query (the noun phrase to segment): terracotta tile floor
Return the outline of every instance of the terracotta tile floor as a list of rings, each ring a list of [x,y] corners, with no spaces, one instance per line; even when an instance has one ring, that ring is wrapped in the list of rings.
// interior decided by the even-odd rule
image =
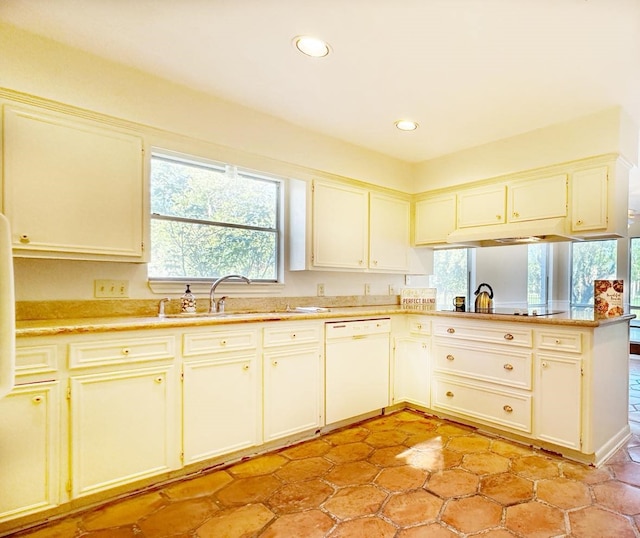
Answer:
[[[499,439],[486,437],[468,428],[411,411],[403,411],[370,420],[319,438],[204,474],[58,521],[19,536],[58,538],[182,537],[205,538],[346,538],[451,538],[455,537],[508,538],[513,537],[640,538],[640,361],[633,361],[630,382],[630,415],[633,435],[629,443],[598,470]]]

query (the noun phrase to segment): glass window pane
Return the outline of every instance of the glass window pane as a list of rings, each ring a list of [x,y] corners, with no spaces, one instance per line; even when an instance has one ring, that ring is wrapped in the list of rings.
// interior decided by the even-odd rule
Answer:
[[[542,306],[547,304],[548,296],[547,290],[548,244],[537,243],[528,245],[528,278],[527,301],[529,306]]]
[[[589,241],[572,243],[571,306],[593,306],[594,294],[593,286],[596,279],[615,279],[617,270],[617,240],[604,240],[602,241]]]
[[[640,307],[640,238],[632,238],[630,244],[630,278],[629,297],[630,305],[633,307]]]
[[[149,275],[157,278],[180,277],[208,278],[233,273],[238,273],[255,280],[277,280],[277,234],[273,232],[249,230],[207,225],[152,219],[151,224],[151,240],[152,248]]]
[[[448,309],[453,309],[453,298],[456,296],[465,296],[469,305],[468,296],[468,249],[440,249],[434,251],[434,265],[433,276],[431,280],[431,285],[437,289],[437,303],[441,308]]]
[[[278,181],[263,180],[240,174],[234,175],[227,175],[224,169],[207,167],[171,161],[155,157],[152,161],[151,203],[152,213],[168,216],[175,216],[198,220],[227,223],[275,229],[277,221]]]

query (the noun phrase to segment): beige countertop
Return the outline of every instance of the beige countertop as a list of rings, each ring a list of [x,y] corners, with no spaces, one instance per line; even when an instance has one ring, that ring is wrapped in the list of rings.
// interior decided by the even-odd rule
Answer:
[[[497,314],[444,311],[430,311],[402,308],[397,305],[378,305],[376,306],[338,307],[319,312],[229,312],[222,315],[212,315],[200,314],[196,316],[179,316],[174,315],[162,318],[155,316],[125,316],[55,319],[22,320],[16,322],[16,336],[20,337],[99,332],[109,332],[133,330],[216,326],[243,323],[321,319],[325,320],[379,316],[384,316],[401,313],[467,319],[490,320],[507,322],[570,326],[575,327],[593,327],[613,323],[627,322],[636,316],[624,315],[620,317],[594,320],[592,310],[571,313],[567,312],[550,316],[524,316]]]

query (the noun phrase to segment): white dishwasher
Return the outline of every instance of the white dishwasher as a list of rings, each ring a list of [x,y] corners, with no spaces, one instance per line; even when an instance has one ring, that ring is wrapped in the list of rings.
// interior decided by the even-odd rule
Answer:
[[[327,425],[332,423],[381,409],[389,405],[390,345],[390,336],[391,322],[389,318],[380,318],[348,321],[326,322],[325,359],[326,366],[325,377],[325,416]]]

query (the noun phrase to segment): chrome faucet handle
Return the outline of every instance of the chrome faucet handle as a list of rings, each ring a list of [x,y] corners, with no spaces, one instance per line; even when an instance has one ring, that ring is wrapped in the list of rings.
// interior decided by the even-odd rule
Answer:
[[[225,301],[227,298],[227,296],[224,296],[220,298],[217,303],[216,310],[218,312],[224,312],[225,310]]]
[[[168,296],[164,298],[160,299],[158,306],[158,317],[165,317],[165,303],[170,301],[171,300]]]

